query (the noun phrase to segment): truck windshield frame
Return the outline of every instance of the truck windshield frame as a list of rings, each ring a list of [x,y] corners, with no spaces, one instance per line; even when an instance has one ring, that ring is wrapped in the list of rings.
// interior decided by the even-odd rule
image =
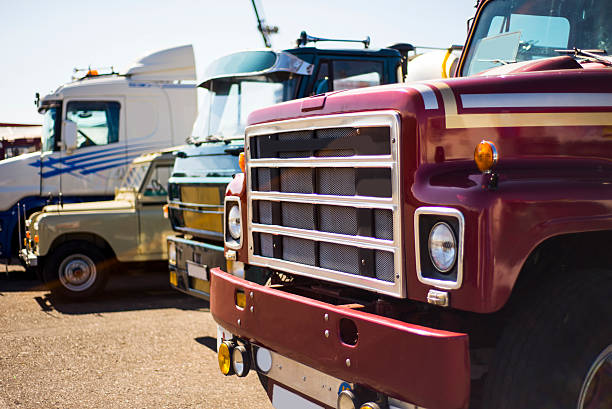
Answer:
[[[581,49],[602,50],[607,54],[612,50],[612,29],[607,23],[612,17],[612,4],[604,0],[491,0],[486,3],[479,13],[476,24],[467,45],[467,53],[461,68],[461,76],[469,76],[503,64],[548,58],[562,55],[557,50],[577,48]]]
[[[209,93],[207,109],[200,109],[198,117],[195,122],[192,134],[195,140],[205,140],[210,137],[217,139],[230,139],[243,138],[248,116],[251,112],[262,107],[294,99],[299,88],[302,75],[284,72],[277,72],[268,74],[249,77],[239,77],[221,78],[207,82]]]

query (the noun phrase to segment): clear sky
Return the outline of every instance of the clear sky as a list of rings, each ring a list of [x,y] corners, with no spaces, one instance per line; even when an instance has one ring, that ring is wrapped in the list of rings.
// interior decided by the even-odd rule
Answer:
[[[0,122],[27,123],[42,123],[33,103],[35,91],[44,95],[70,80],[74,67],[113,66],[117,70],[149,52],[185,44],[194,44],[198,76],[202,74],[206,66],[216,58],[233,51],[263,47],[250,0],[105,0],[101,1],[73,0],[0,0]],[[267,23],[279,27],[280,32],[272,36],[272,44],[275,49],[292,48],[301,30],[318,37],[362,39],[370,35],[373,49],[401,42],[417,45],[446,47],[452,44],[463,44],[466,36],[466,20],[474,15],[476,0],[258,0]]]

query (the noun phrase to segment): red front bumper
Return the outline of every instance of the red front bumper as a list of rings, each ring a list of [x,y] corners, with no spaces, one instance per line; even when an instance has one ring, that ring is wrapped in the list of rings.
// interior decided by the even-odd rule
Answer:
[[[216,322],[239,337],[253,341],[282,355],[345,381],[361,384],[404,401],[428,408],[452,409],[467,408],[469,401],[470,379],[470,367],[467,335],[432,329],[321,302],[255,284],[233,276],[215,267],[211,272],[211,312]],[[358,342],[353,346],[342,343],[339,334],[339,322],[343,317],[355,322],[358,332]],[[236,290],[245,291],[246,305],[243,310],[235,305]],[[329,337],[324,336],[327,329],[330,333]],[[345,364],[350,358],[350,368]]]

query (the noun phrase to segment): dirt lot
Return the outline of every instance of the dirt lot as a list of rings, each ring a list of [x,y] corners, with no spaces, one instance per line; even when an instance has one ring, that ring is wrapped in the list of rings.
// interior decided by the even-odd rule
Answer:
[[[167,286],[167,272],[113,278],[104,294],[89,301],[76,303],[59,300],[40,288],[37,279],[17,274],[19,267],[11,266],[11,279],[4,272],[4,265],[0,265],[0,408],[272,408],[253,371],[245,378],[225,377],[219,372],[216,356],[216,326],[211,316],[206,302],[178,293]]]

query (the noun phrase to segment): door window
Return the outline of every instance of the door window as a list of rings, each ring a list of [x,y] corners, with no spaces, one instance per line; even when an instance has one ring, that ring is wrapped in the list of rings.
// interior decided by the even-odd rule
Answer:
[[[165,197],[167,194],[167,190],[168,182],[172,169],[172,167],[168,165],[161,165],[159,166],[155,166],[150,173],[147,179],[143,193],[146,197]]]
[[[103,101],[72,101],[67,104],[66,119],[75,122],[77,126],[77,148],[98,145],[105,145],[118,142],[119,138],[119,118],[120,104],[117,102]]]
[[[370,61],[358,61],[338,60],[333,62],[333,90],[343,90],[360,88],[380,85],[382,80],[383,66],[382,62]]]
[[[383,82],[383,63],[376,61],[352,60],[334,60],[327,62],[322,62],[319,68],[312,90],[312,95],[316,95],[332,91],[353,89],[379,85]]]

